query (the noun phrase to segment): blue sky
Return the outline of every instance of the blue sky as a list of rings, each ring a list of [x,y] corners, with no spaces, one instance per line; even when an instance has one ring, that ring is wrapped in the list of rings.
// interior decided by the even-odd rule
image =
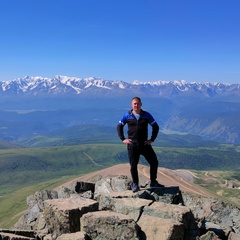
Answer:
[[[234,0],[99,0],[1,0],[0,8],[0,81],[12,80],[19,77],[30,76],[39,76],[52,78],[56,75],[63,75],[82,78],[89,77],[99,77],[109,80],[119,80],[130,82],[137,80],[145,82],[163,80],[185,80],[189,82],[211,82],[240,83],[240,0]]]

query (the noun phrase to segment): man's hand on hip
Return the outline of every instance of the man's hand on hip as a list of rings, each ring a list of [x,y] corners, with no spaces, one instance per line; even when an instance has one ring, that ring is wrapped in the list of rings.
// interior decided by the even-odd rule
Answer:
[[[146,145],[150,145],[154,142],[150,140],[149,140],[147,140],[143,143]]]
[[[132,140],[130,139],[126,139],[122,141],[124,142],[122,143],[127,144],[132,144]]]

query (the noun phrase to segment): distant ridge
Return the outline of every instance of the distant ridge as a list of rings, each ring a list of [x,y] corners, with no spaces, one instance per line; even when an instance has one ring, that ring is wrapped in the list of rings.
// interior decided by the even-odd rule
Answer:
[[[122,81],[118,81],[104,80],[100,78],[91,77],[87,78],[83,78],[64,76],[57,75],[52,78],[45,78],[38,76],[33,77],[27,76],[23,78],[19,78],[9,81],[0,82],[0,96],[28,95],[37,96],[50,95],[57,96],[80,95],[107,96],[119,96],[132,94],[136,95],[149,96],[155,97],[160,96],[168,98],[175,96],[187,96],[208,97],[227,97],[232,96],[240,97],[240,84],[214,83],[194,82],[188,83],[184,80],[178,81],[166,81],[144,82],[134,81],[133,83],[129,83]]]
[[[240,102],[240,84],[188,82],[183,80],[179,81],[167,81],[145,82],[134,81],[133,83],[129,83],[121,81],[112,81],[93,77],[85,78],[81,78],[58,75],[52,78],[45,78],[38,76],[33,77],[29,76],[9,81],[0,82],[0,98],[1,102],[0,109],[1,113],[0,126],[0,136],[2,140],[12,139],[13,140],[25,136],[31,136],[44,135],[55,130],[67,128],[76,125],[89,124],[111,126],[115,126],[118,121],[120,116],[130,107],[130,99],[134,96],[140,96],[143,100],[143,106],[144,110],[150,111],[156,119],[163,130],[170,132],[182,132],[200,136],[207,140],[219,141],[226,143],[240,144],[240,124],[239,120]]]

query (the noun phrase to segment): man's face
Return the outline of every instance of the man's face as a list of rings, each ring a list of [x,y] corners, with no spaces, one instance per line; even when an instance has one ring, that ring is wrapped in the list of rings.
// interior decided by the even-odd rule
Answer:
[[[132,102],[132,108],[134,112],[139,113],[140,113],[141,108],[142,104],[138,99],[133,99]]]

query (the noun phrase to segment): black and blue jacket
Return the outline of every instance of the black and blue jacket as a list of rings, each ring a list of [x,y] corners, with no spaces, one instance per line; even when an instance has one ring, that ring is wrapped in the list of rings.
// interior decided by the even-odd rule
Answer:
[[[142,110],[141,109],[139,121],[137,120],[132,112],[134,110],[131,110],[125,114],[119,122],[117,126],[117,131],[119,136],[122,141],[126,139],[124,135],[124,127],[127,123],[128,127],[128,138],[137,143],[142,144],[147,140],[148,140],[148,125],[149,123],[152,127],[152,134],[150,140],[153,141],[155,140],[157,136],[159,131],[159,127],[157,123],[153,117],[149,112]]]

